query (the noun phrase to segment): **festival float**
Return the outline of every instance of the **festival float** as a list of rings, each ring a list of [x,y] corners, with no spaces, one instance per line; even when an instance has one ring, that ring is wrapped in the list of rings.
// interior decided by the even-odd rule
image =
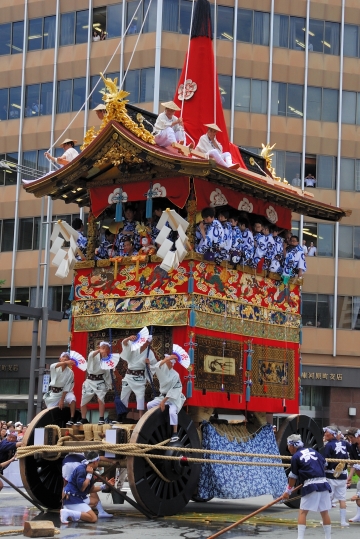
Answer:
[[[286,283],[277,275],[228,262],[217,263],[206,260],[193,250],[197,215],[203,208],[228,206],[240,212],[257,215],[285,230],[291,230],[291,212],[337,223],[347,213],[341,209],[316,201],[315,197],[277,177],[271,163],[271,145],[263,146],[262,155],[253,154],[229,142],[215,69],[209,4],[207,0],[197,0],[189,48],[174,99],[180,108],[186,133],[196,142],[204,132],[204,124],[214,122],[221,128],[218,139],[239,167],[225,168],[186,145],[174,144],[171,148],[157,147],[152,133],[156,115],[127,104],[127,93],[117,88],[117,82],[104,77],[106,114],[98,131],[93,128],[86,134],[81,153],[69,165],[25,185],[26,191],[37,197],[47,197],[89,208],[87,260],[78,261],[71,231],[59,225],[53,232],[53,246],[59,236],[71,242],[67,253],[58,259],[57,275],[62,278],[73,272],[71,348],[85,357],[103,340],[111,340],[113,353],[121,353],[121,341],[144,326],[152,327],[154,353],[160,358],[171,352],[173,343],[180,344],[190,356],[190,368],[176,367],[181,376],[186,402],[179,416],[180,446],[165,451],[168,456],[183,456],[182,449],[215,450],[247,453],[246,457],[230,457],[234,461],[258,460],[250,454],[285,455],[286,436],[298,431],[308,444],[318,448],[323,436],[310,418],[299,416],[301,361],[301,278],[295,278]],[[277,496],[283,492],[286,478],[283,468],[222,465],[219,461],[229,459],[227,455],[216,455],[217,463],[211,463],[212,457],[200,451],[201,463],[183,459],[154,461],[133,455],[122,459],[136,503],[154,515],[170,515],[179,512],[191,499],[205,501],[213,497],[240,498],[268,493]],[[119,257],[102,260],[94,260],[98,224],[105,214],[112,217],[116,230],[120,230],[124,202],[135,202],[151,218],[153,201],[163,199],[166,208],[160,223],[177,232],[175,245],[164,228],[157,253],[146,252],[132,257]],[[45,507],[59,507],[62,486],[61,465],[63,448],[52,461],[41,451],[21,459],[21,475],[28,493]],[[32,421],[24,438],[26,447],[34,444],[35,429],[44,429],[52,434],[46,438],[49,446],[68,431],[64,447],[74,452],[86,433],[75,429],[62,430],[70,416],[67,409],[52,408],[43,411]],[[167,414],[154,409],[145,414],[136,425],[118,425],[122,442],[155,445],[170,437]],[[278,446],[272,428],[272,414],[289,414],[277,436]],[[75,389],[78,403],[85,372],[75,368]],[[118,391],[127,364],[121,359],[114,372]],[[109,414],[114,408],[114,392],[107,393]],[[99,443],[99,428],[94,426],[90,443]],[[218,414],[233,415],[233,421],[222,421]],[[147,400],[151,399],[150,385],[147,389]],[[61,427],[60,433],[48,425]],[[279,462],[269,457],[265,462]],[[156,448],[156,455],[165,453]]]

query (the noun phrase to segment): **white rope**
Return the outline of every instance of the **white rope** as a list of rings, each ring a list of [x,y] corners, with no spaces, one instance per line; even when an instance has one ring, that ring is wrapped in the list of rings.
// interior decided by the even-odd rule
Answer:
[[[97,87],[101,81],[100,77],[98,81],[95,85],[93,89],[87,97],[85,101],[79,110],[69,123],[65,129],[55,142],[51,146],[48,151],[50,153],[53,148],[55,147],[58,142],[64,135],[80,113],[85,106],[87,102],[95,91]],[[139,3],[124,33],[121,37],[119,43],[116,48],[108,63],[103,71],[104,75],[106,73],[119,48],[133,21],[141,4],[142,4],[143,0],[139,0]],[[151,4],[151,0],[150,1],[150,5]]]
[[[217,0],[215,0],[214,3],[214,119],[213,123],[216,124],[216,103],[217,91],[219,91],[217,88],[217,34]]]
[[[181,110],[180,117],[182,117],[185,100],[185,85],[187,78],[189,59],[190,51],[190,47],[192,30],[193,22],[194,4],[195,0],[193,0],[192,5],[191,17],[190,26],[189,36],[187,54],[186,60],[186,64],[184,80],[183,97],[181,106]]]
[[[143,19],[143,20],[134,48],[128,64],[128,66],[124,75],[123,79],[121,81],[120,88],[121,90],[123,85],[129,69],[134,55],[144,26],[152,1],[153,0],[150,0],[149,3],[147,10]]]

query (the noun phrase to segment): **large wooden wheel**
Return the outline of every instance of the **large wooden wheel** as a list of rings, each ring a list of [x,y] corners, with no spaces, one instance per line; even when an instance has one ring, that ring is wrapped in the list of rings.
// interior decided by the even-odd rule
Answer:
[[[156,516],[169,516],[180,512],[188,503],[196,491],[200,472],[200,464],[190,464],[183,466],[179,462],[156,459],[152,461],[159,470],[170,482],[164,481],[143,457],[128,457],[127,463],[129,483],[136,501]],[[155,445],[171,437],[168,409],[163,412],[158,408],[154,408],[146,413],[137,424],[130,441],[140,443]],[[194,422],[182,409],[178,416],[179,422],[178,428],[179,442],[167,451],[157,451],[156,454],[166,454],[170,456],[181,456],[181,447],[200,448],[200,440]]]
[[[291,456],[287,448],[287,437],[293,434],[300,434],[304,443],[304,446],[320,451],[323,446],[323,434],[320,428],[314,420],[307,416],[303,415],[290,415],[282,424],[276,436],[280,454]],[[291,495],[289,499],[285,504],[289,507],[296,509],[300,507],[300,503],[301,489],[300,489]],[[290,470],[286,467],[286,473],[288,474]],[[284,460],[284,463],[289,463],[289,460]],[[292,497],[297,498],[296,500],[292,501]],[[299,485],[297,481],[296,486]]]
[[[30,456],[20,459],[20,473],[23,484],[29,496],[44,507],[54,509],[60,508],[63,483],[62,474],[62,458],[55,460],[47,460],[41,457]],[[23,439],[23,445],[30,446],[34,444],[34,436],[35,428],[43,428],[48,425],[52,424],[60,427],[65,428],[67,422],[70,418],[70,410],[68,407],[61,410],[57,407],[53,408],[45,409],[36,416],[29,425]]]

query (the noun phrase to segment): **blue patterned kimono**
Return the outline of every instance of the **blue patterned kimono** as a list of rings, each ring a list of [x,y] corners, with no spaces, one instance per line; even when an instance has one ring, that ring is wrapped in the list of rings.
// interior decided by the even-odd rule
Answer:
[[[284,259],[283,244],[283,240],[281,237],[277,236],[273,237],[274,241],[274,254],[270,267],[270,271],[274,273],[278,273],[281,274],[283,269]]]
[[[105,238],[101,243],[99,247],[96,255],[98,259],[108,259],[110,258],[109,253],[110,252],[112,257],[114,257],[118,256],[117,253],[114,243],[107,240]]]
[[[305,258],[304,252],[301,246],[297,244],[297,246],[289,249],[286,254],[282,275],[289,277],[293,277],[297,274],[299,269],[302,269],[305,273],[307,268]]]
[[[227,260],[231,259],[229,254],[232,247],[232,229],[231,224],[227,221],[221,223],[224,233],[224,247],[222,250],[222,258],[223,260]]]
[[[222,252],[224,248],[224,230],[220,222],[215,218],[212,223],[206,224],[206,228],[205,232],[206,236],[204,240],[201,233],[199,227],[197,227],[195,235],[196,242],[195,247],[195,251],[202,254],[209,252],[215,253],[216,261],[222,261]]]
[[[252,264],[254,253],[254,238],[252,232],[248,229],[246,228],[245,230],[241,232],[242,234],[242,258],[241,263],[245,265],[251,266]]]
[[[86,237],[84,236],[82,232],[78,231],[79,236],[78,237],[77,241],[77,245],[80,250],[83,254],[85,257],[86,255],[86,253],[88,241]],[[77,260],[81,260],[81,258],[78,254],[76,257]]]
[[[118,235],[115,242],[115,247],[118,252],[119,256],[124,256],[123,246],[125,238],[129,237],[133,241],[135,250],[139,250],[140,246],[140,237],[136,230],[139,223],[136,221],[128,221],[127,219],[123,220],[124,226],[122,230]],[[127,235],[127,232],[135,232],[130,236]]]
[[[274,256],[274,246],[275,246],[273,237],[269,234],[270,235],[259,234],[257,238],[257,246],[254,255],[254,262],[253,260],[254,267],[257,267],[261,259],[264,258],[264,262],[263,267],[264,270],[269,270],[271,262]]]

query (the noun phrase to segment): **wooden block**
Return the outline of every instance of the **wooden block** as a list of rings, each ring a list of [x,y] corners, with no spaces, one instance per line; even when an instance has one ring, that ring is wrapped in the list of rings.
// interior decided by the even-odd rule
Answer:
[[[192,149],[191,151],[191,155],[198,158],[205,159],[206,159],[205,154],[204,154],[201,152],[195,149]]]
[[[55,527],[52,521],[25,521],[24,526],[23,535],[26,537],[36,538],[39,537],[54,537],[55,533]]]
[[[173,147],[178,150],[178,152],[185,156],[189,156],[190,154],[190,150],[188,147],[183,145],[179,143],[172,143],[172,147]]]

